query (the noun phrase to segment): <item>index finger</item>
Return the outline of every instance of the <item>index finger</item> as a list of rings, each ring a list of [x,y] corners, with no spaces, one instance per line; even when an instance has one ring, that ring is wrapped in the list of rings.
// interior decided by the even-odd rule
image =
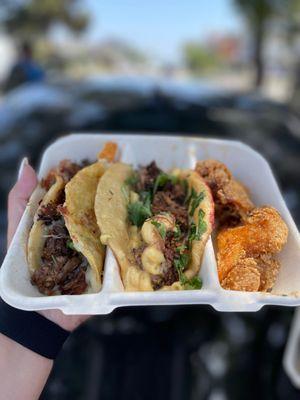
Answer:
[[[28,164],[28,160],[24,159],[22,163],[20,168],[19,179],[11,190],[8,197],[8,222],[7,241],[8,247],[12,239],[18,226],[27,204],[29,198],[37,184],[37,179],[36,174],[32,167]]]

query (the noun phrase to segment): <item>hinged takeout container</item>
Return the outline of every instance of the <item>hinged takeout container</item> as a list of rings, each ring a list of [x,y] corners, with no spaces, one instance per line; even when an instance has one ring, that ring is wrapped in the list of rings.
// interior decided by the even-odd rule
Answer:
[[[34,214],[42,195],[41,189],[37,188],[31,198],[2,266],[0,276],[0,294],[6,302],[17,308],[28,310],[36,310],[57,308],[68,314],[105,314],[120,306],[189,304],[209,304],[219,311],[256,311],[267,304],[293,306],[300,305],[300,244],[297,228],[287,208],[268,164],[262,156],[244,144],[235,141],[182,137],[135,135],[78,134],[67,136],[58,140],[47,148],[43,155],[39,172],[39,178],[45,177],[50,168],[55,167],[63,158],[79,162],[83,159],[95,160],[98,152],[106,141],[114,141],[118,143],[121,153],[121,160],[134,166],[145,165],[154,159],[162,169],[168,170],[175,167],[186,168],[194,168],[197,160],[212,158],[225,163],[236,178],[245,184],[250,192],[251,199],[258,206],[268,204],[278,208],[289,229],[288,242],[279,256],[281,267],[277,281],[271,293],[229,291],[221,288],[218,278],[215,253],[211,239],[207,243],[200,272],[204,284],[201,290],[141,292],[124,292],[118,265],[111,251],[107,250],[104,268],[104,277],[102,290],[95,294],[48,296],[41,295],[30,282],[26,258],[26,245]]]

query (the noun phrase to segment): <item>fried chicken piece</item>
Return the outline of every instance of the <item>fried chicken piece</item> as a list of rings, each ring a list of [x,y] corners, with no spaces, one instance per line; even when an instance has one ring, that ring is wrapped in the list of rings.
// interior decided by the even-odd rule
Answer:
[[[274,255],[280,251],[287,240],[288,232],[287,226],[275,208],[268,206],[255,208],[246,218],[244,225],[232,228],[226,228],[220,231],[217,237],[218,255],[218,272],[220,283],[224,288],[233,290],[266,291],[270,290],[274,284],[279,270],[279,262],[274,259]],[[259,275],[259,282],[256,280]]]
[[[234,235],[234,231],[232,234],[231,229],[225,229],[218,234],[217,239],[217,249],[218,273],[219,279],[221,284],[230,271],[244,259],[246,258],[246,253],[242,246],[242,244],[238,242],[234,243],[231,235],[235,236]]]
[[[278,212],[274,207],[268,206],[256,207],[247,217],[245,226],[240,228],[239,232],[243,237],[243,242],[247,252],[250,252],[254,254],[263,253],[263,254],[270,253],[274,254],[280,252],[284,244],[286,243],[288,234],[288,228]]]
[[[272,255],[268,254],[262,254],[264,255],[257,256],[255,259],[257,266],[258,269],[260,273],[260,286],[258,290],[261,291],[270,291],[274,285],[279,272],[280,266],[280,264],[278,260],[274,259]]]
[[[221,225],[225,225],[234,226],[245,220],[248,212],[252,210],[254,206],[249,197],[247,191],[243,185],[234,179],[228,168],[221,162],[214,160],[205,160],[196,163],[196,170],[205,180],[212,192],[216,208],[216,215]]]
[[[222,287],[225,289],[244,291],[258,291],[260,287],[261,283],[261,276],[256,264],[255,260],[251,258],[244,258],[239,261],[235,266],[228,274],[222,282]]]
[[[219,236],[223,248],[223,244],[230,247],[237,244],[241,245],[247,254],[256,255],[268,253],[278,253],[286,242],[288,231],[287,226],[276,209],[270,206],[264,206],[262,207],[257,207],[246,217],[244,225],[238,227],[225,229],[220,232],[218,238]]]
[[[206,160],[200,161],[196,163],[196,171],[204,178],[206,182],[214,193],[221,189],[229,183],[232,178],[232,174],[226,166],[226,165],[216,160],[210,159]]]

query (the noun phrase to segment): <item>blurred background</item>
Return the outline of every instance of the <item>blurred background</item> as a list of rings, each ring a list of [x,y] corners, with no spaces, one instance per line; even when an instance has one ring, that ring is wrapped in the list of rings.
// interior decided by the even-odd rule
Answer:
[[[300,0],[212,0],[208,2],[192,0],[181,1],[111,0],[0,0],[0,169],[5,172],[0,174],[0,259],[5,255],[6,207],[7,193],[15,181],[19,162],[26,154],[36,168],[43,149],[56,138],[69,132],[163,132],[173,135],[231,138],[243,141],[259,151],[268,159],[280,184],[285,199],[298,225],[300,221],[299,189],[300,167]],[[78,330],[71,338],[55,364],[51,377],[41,399],[131,399],[200,399],[219,400],[234,399],[297,399],[300,394],[291,384],[282,367],[282,356],[293,314],[293,309],[270,307],[253,314],[218,313],[207,306],[157,307],[120,309],[107,316],[94,318]]]

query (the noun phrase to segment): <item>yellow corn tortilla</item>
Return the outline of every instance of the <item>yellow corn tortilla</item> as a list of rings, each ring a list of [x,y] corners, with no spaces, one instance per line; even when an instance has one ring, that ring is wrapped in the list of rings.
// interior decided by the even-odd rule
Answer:
[[[44,223],[43,221],[38,219],[38,215],[39,215],[43,207],[51,202],[55,203],[61,192],[65,186],[64,181],[60,175],[56,175],[56,180],[45,195],[42,201],[39,206],[35,215],[33,225],[29,234],[27,253],[28,262],[29,270],[31,274],[40,267],[41,256],[45,242],[48,231],[48,227]]]
[[[87,281],[93,292],[99,291],[101,287],[101,277],[104,261],[105,253],[105,249],[100,240],[100,231],[96,221],[94,207],[95,198],[98,182],[105,170],[105,165],[101,162],[97,162],[80,170],[67,184],[65,188],[65,202],[63,206],[62,213],[64,217],[66,226],[76,249],[82,253],[87,259],[91,268],[91,276],[87,270],[86,277]]]
[[[112,250],[119,264],[122,279],[125,290],[130,291],[152,291],[151,274],[143,270],[133,262],[130,254],[131,250],[129,232],[129,224],[127,216],[127,212],[128,198],[124,184],[125,180],[132,175],[133,170],[129,165],[122,163],[116,163],[109,168],[103,175],[98,185],[95,202],[95,211],[96,217],[101,233],[101,240],[103,244],[107,244]],[[195,211],[193,218],[197,225],[197,218],[200,207],[205,213],[204,219],[207,225],[207,229],[200,241],[194,241],[192,245],[190,262],[184,273],[187,278],[195,277],[199,272],[205,245],[211,232],[212,228],[214,210],[212,197],[209,189],[202,178],[196,172],[189,170],[181,170],[179,173],[179,178],[186,179],[190,188],[194,188],[197,193],[204,190],[206,195],[204,200],[200,204]],[[182,289],[180,282],[176,282],[169,286],[164,286],[161,290],[175,290]]]
[[[31,274],[40,267],[41,261],[41,256],[46,238],[48,228],[43,221],[38,219],[38,215],[43,207],[51,202],[56,203],[61,191],[65,189],[65,202],[62,208],[61,212],[65,220],[65,224],[76,249],[84,255],[88,261],[89,267],[86,272],[86,279],[88,286],[87,292],[98,292],[101,288],[101,276],[104,262],[105,250],[99,239],[100,233],[96,220],[94,210],[94,201],[98,182],[105,170],[105,166],[102,162],[98,162],[82,169],[66,184],[60,175],[56,175],[56,180],[44,197],[38,209],[34,218],[34,222],[29,235],[28,244],[28,260],[29,270]]]

